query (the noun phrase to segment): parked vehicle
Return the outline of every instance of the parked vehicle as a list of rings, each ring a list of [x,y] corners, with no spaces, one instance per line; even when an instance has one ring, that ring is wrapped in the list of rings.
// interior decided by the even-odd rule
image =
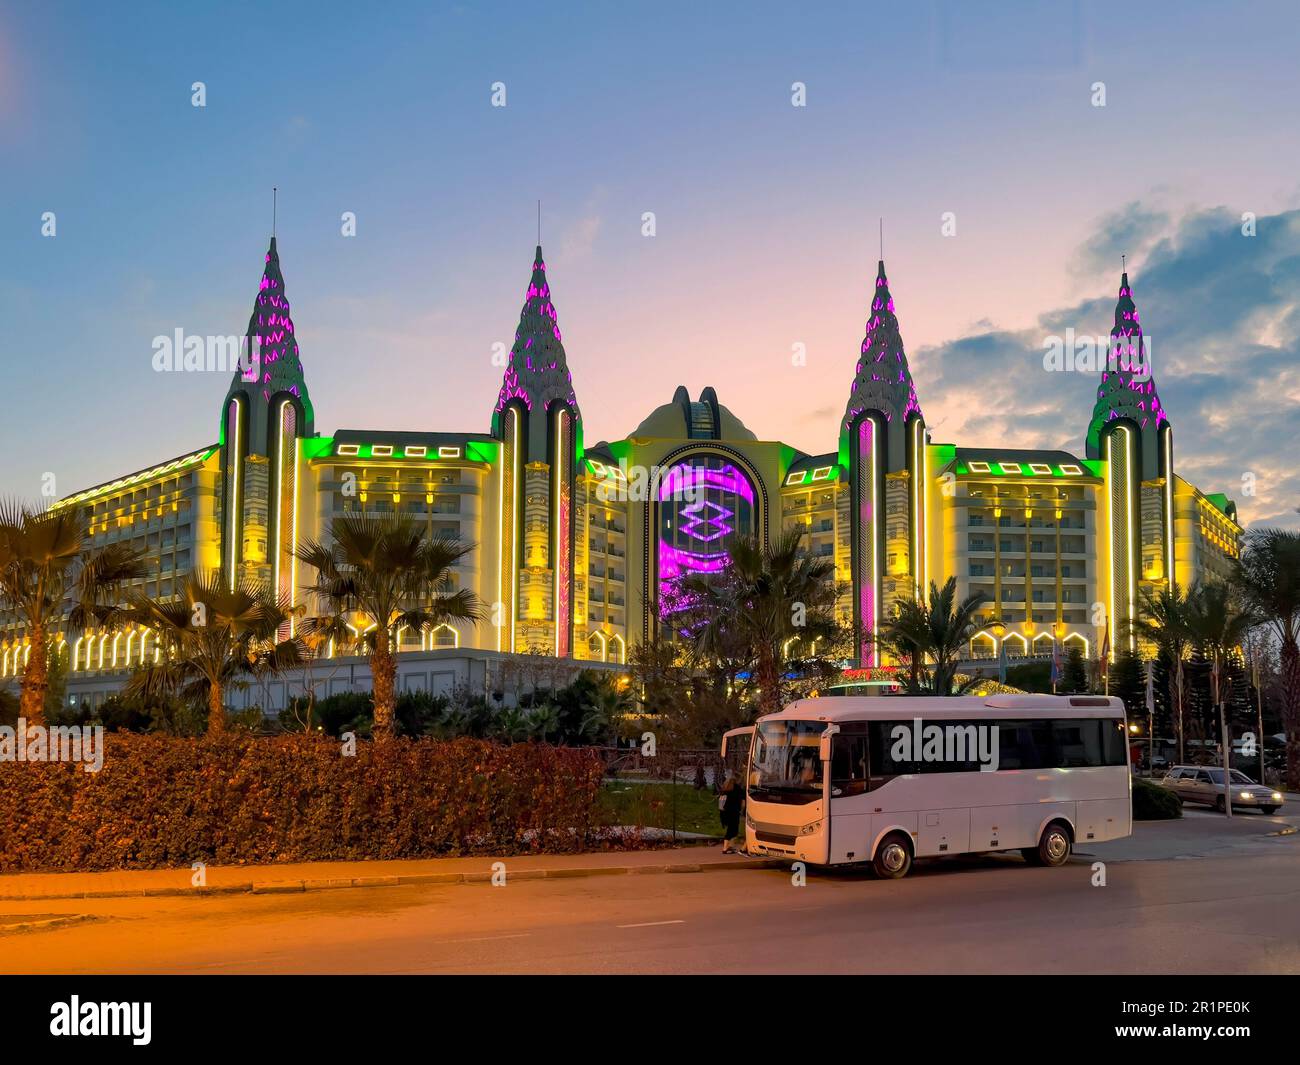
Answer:
[[[1174,792],[1182,802],[1200,803],[1224,812],[1226,805],[1226,793],[1223,768],[1180,765],[1172,768],[1160,783]],[[1258,809],[1268,816],[1281,808],[1284,797],[1282,793],[1257,783],[1240,771],[1230,770],[1231,801],[1235,809],[1246,808]]]
[[[854,697],[805,699],[760,719],[755,727],[728,733],[728,740],[752,732],[747,779],[746,849],[750,853],[821,865],[870,864],[881,878],[897,879],[908,873],[914,859],[976,852],[1019,851],[1034,865],[1061,866],[1075,845],[1127,837],[1131,832],[1131,789],[1123,705],[1119,699],[1087,696],[1001,695],[990,697]]]

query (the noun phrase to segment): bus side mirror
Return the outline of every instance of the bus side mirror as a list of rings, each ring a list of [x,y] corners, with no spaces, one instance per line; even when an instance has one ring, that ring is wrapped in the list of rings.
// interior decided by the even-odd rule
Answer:
[[[819,754],[821,762],[829,762],[832,757],[832,746],[833,736],[839,732],[839,726],[832,724],[828,724],[825,730],[820,737],[819,742]]]

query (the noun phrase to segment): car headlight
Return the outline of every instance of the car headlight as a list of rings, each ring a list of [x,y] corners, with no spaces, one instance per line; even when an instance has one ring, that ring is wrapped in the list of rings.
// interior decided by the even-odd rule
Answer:
[[[812,835],[820,829],[822,821],[819,819],[800,828],[799,835],[802,836]]]
[[[1284,798],[1283,794],[1276,791],[1272,793],[1272,799],[1279,802],[1283,800]]]
[[[1239,796],[1240,800],[1245,801],[1253,801],[1254,798],[1252,793],[1248,792],[1242,792]]]

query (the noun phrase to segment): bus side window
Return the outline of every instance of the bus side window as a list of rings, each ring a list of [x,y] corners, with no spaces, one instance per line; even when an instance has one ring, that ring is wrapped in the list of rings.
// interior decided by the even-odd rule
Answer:
[[[910,732],[912,725],[912,721],[872,721],[870,725],[870,742],[869,746],[871,789],[877,788],[895,776],[920,772],[919,763],[911,759],[897,760],[892,756],[896,746],[894,728],[901,726]]]
[[[842,732],[834,737],[832,748],[832,766],[831,771],[832,795],[837,796],[846,796],[862,794],[868,789],[868,749],[867,734],[861,733]]]
[[[1000,720],[994,723],[998,726],[999,746],[999,769],[1036,769],[1053,767],[1055,760],[1051,722],[1043,720]]]
[[[1102,721],[1103,735],[1103,764],[1109,766],[1128,765],[1128,740],[1123,719],[1109,719]]]

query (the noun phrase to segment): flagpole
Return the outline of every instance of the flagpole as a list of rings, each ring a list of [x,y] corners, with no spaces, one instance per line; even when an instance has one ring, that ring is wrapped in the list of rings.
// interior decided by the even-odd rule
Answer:
[[[1252,655],[1252,679],[1256,689],[1257,699],[1257,710],[1259,754],[1259,782],[1262,786],[1266,783],[1264,777],[1265,771],[1264,732],[1262,708],[1262,688],[1260,683],[1257,656]]]
[[[1233,817],[1232,808],[1230,766],[1231,739],[1228,724],[1226,706],[1221,697],[1219,657],[1216,651],[1212,672],[1214,698],[1219,708],[1221,723],[1222,762],[1224,775],[1224,801],[1225,813],[1228,818]]]

